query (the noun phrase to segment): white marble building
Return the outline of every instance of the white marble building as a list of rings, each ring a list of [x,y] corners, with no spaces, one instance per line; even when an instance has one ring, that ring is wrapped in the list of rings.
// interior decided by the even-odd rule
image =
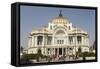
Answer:
[[[34,30],[30,33],[29,38],[28,46],[27,51],[28,54],[33,53],[37,53],[38,49],[41,49],[42,54],[47,55],[67,55],[65,56],[71,55],[75,55],[75,53],[79,50],[77,49],[81,48],[82,52],[87,51],[89,51],[89,36],[87,32],[75,27],[73,27],[72,23],[66,18],[62,15],[61,10],[59,14],[59,15],[53,19],[48,23],[48,26],[46,26],[40,29]]]

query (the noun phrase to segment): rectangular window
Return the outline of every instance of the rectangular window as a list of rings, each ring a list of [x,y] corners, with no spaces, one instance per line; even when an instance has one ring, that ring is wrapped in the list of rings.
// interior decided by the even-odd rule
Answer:
[[[77,36],[77,41],[79,45],[81,42],[81,36]]]
[[[57,44],[64,44],[64,40],[57,40]]]
[[[51,45],[52,38],[53,37],[49,36],[47,38],[47,45]]]
[[[57,44],[59,44],[59,40],[57,40]]]
[[[69,43],[72,44],[73,42],[73,37],[71,36],[69,36]]]
[[[62,40],[60,40],[60,44],[62,44]]]
[[[62,40],[62,44],[64,44],[64,40]]]
[[[42,45],[43,36],[42,38],[42,36],[38,36],[37,41],[37,45]]]

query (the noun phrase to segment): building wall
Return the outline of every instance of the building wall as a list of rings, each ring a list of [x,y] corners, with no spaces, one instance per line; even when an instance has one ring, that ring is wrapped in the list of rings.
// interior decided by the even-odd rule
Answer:
[[[78,44],[78,42],[76,41],[77,40],[77,38],[73,37],[73,43],[71,45],[69,41],[68,36],[56,36],[57,35],[53,36],[53,35],[49,35],[52,36],[52,42],[51,42],[51,45],[47,45],[47,36],[45,36],[42,33],[41,36],[43,35],[43,37],[45,37],[45,38],[43,38],[42,45],[37,45],[37,37],[40,36],[40,34],[38,35],[39,34],[32,36],[33,38],[30,39],[30,40],[33,40],[28,43],[31,45],[29,47],[33,47],[32,48],[28,50],[28,53],[37,53],[38,48],[41,48],[42,54],[44,54],[47,55],[48,53],[47,49],[46,48],[51,48],[52,49],[52,48],[58,48],[58,45],[61,48],[62,47],[62,48],[67,48],[67,47],[70,47],[73,48],[73,54],[75,54],[76,51],[78,51],[78,48],[81,47],[83,53],[84,51],[89,51],[88,45],[89,47],[88,38],[82,37],[82,43],[81,44]],[[57,40],[65,40],[65,43],[64,44],[57,44]],[[34,38],[34,36],[36,37]],[[32,42],[31,44],[30,42]],[[75,48],[75,46],[77,47]],[[44,53],[44,51],[46,52]],[[51,51],[52,53],[53,51]],[[53,38],[53,37],[55,37]],[[53,40],[53,39],[55,39]],[[45,41],[44,41],[45,40]],[[45,48],[45,49],[44,49]]]
[[[28,53],[37,53],[38,48],[40,48],[42,52],[42,54],[47,55],[48,55],[48,51],[47,49],[50,48],[50,52],[49,53],[54,52],[54,50],[52,49],[59,48],[67,48],[65,49],[69,48],[73,48],[73,52],[71,53],[75,54],[78,50],[79,46],[80,48],[81,46],[82,52],[87,51],[89,51],[89,46],[88,48],[89,44],[89,39],[88,34],[82,33],[81,32],[83,31],[81,31],[76,34],[75,33],[77,32],[71,31],[75,28],[72,27],[72,23],[62,24],[58,24],[50,23],[49,21],[47,29],[49,31],[46,35],[44,30],[42,33],[37,32],[39,33],[35,33],[31,35],[31,38],[29,38],[29,43],[28,44],[29,50],[28,48]],[[41,45],[37,45],[38,43],[38,36],[42,36],[43,37],[42,42],[42,44]],[[47,41],[49,41],[47,39],[50,35],[52,38],[51,45],[47,45]],[[79,44],[77,40],[77,36],[81,36],[81,43]],[[58,44],[57,41],[57,40],[62,41],[60,40],[64,40],[64,43],[62,43]],[[69,36],[72,37],[73,40],[72,43],[70,43]],[[61,33],[57,32],[59,31],[63,33]],[[68,52],[66,49],[66,54]],[[53,34],[50,34],[51,33]]]

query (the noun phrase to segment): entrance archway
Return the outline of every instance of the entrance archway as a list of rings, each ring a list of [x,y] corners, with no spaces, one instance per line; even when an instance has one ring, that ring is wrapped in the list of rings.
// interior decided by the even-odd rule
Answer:
[[[62,48],[59,48],[59,55],[62,55]]]

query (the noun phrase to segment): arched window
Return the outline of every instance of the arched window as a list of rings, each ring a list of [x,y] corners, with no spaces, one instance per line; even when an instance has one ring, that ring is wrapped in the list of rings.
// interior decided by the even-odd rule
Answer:
[[[58,30],[56,33],[57,35],[60,34],[64,34],[66,33],[62,30]]]

